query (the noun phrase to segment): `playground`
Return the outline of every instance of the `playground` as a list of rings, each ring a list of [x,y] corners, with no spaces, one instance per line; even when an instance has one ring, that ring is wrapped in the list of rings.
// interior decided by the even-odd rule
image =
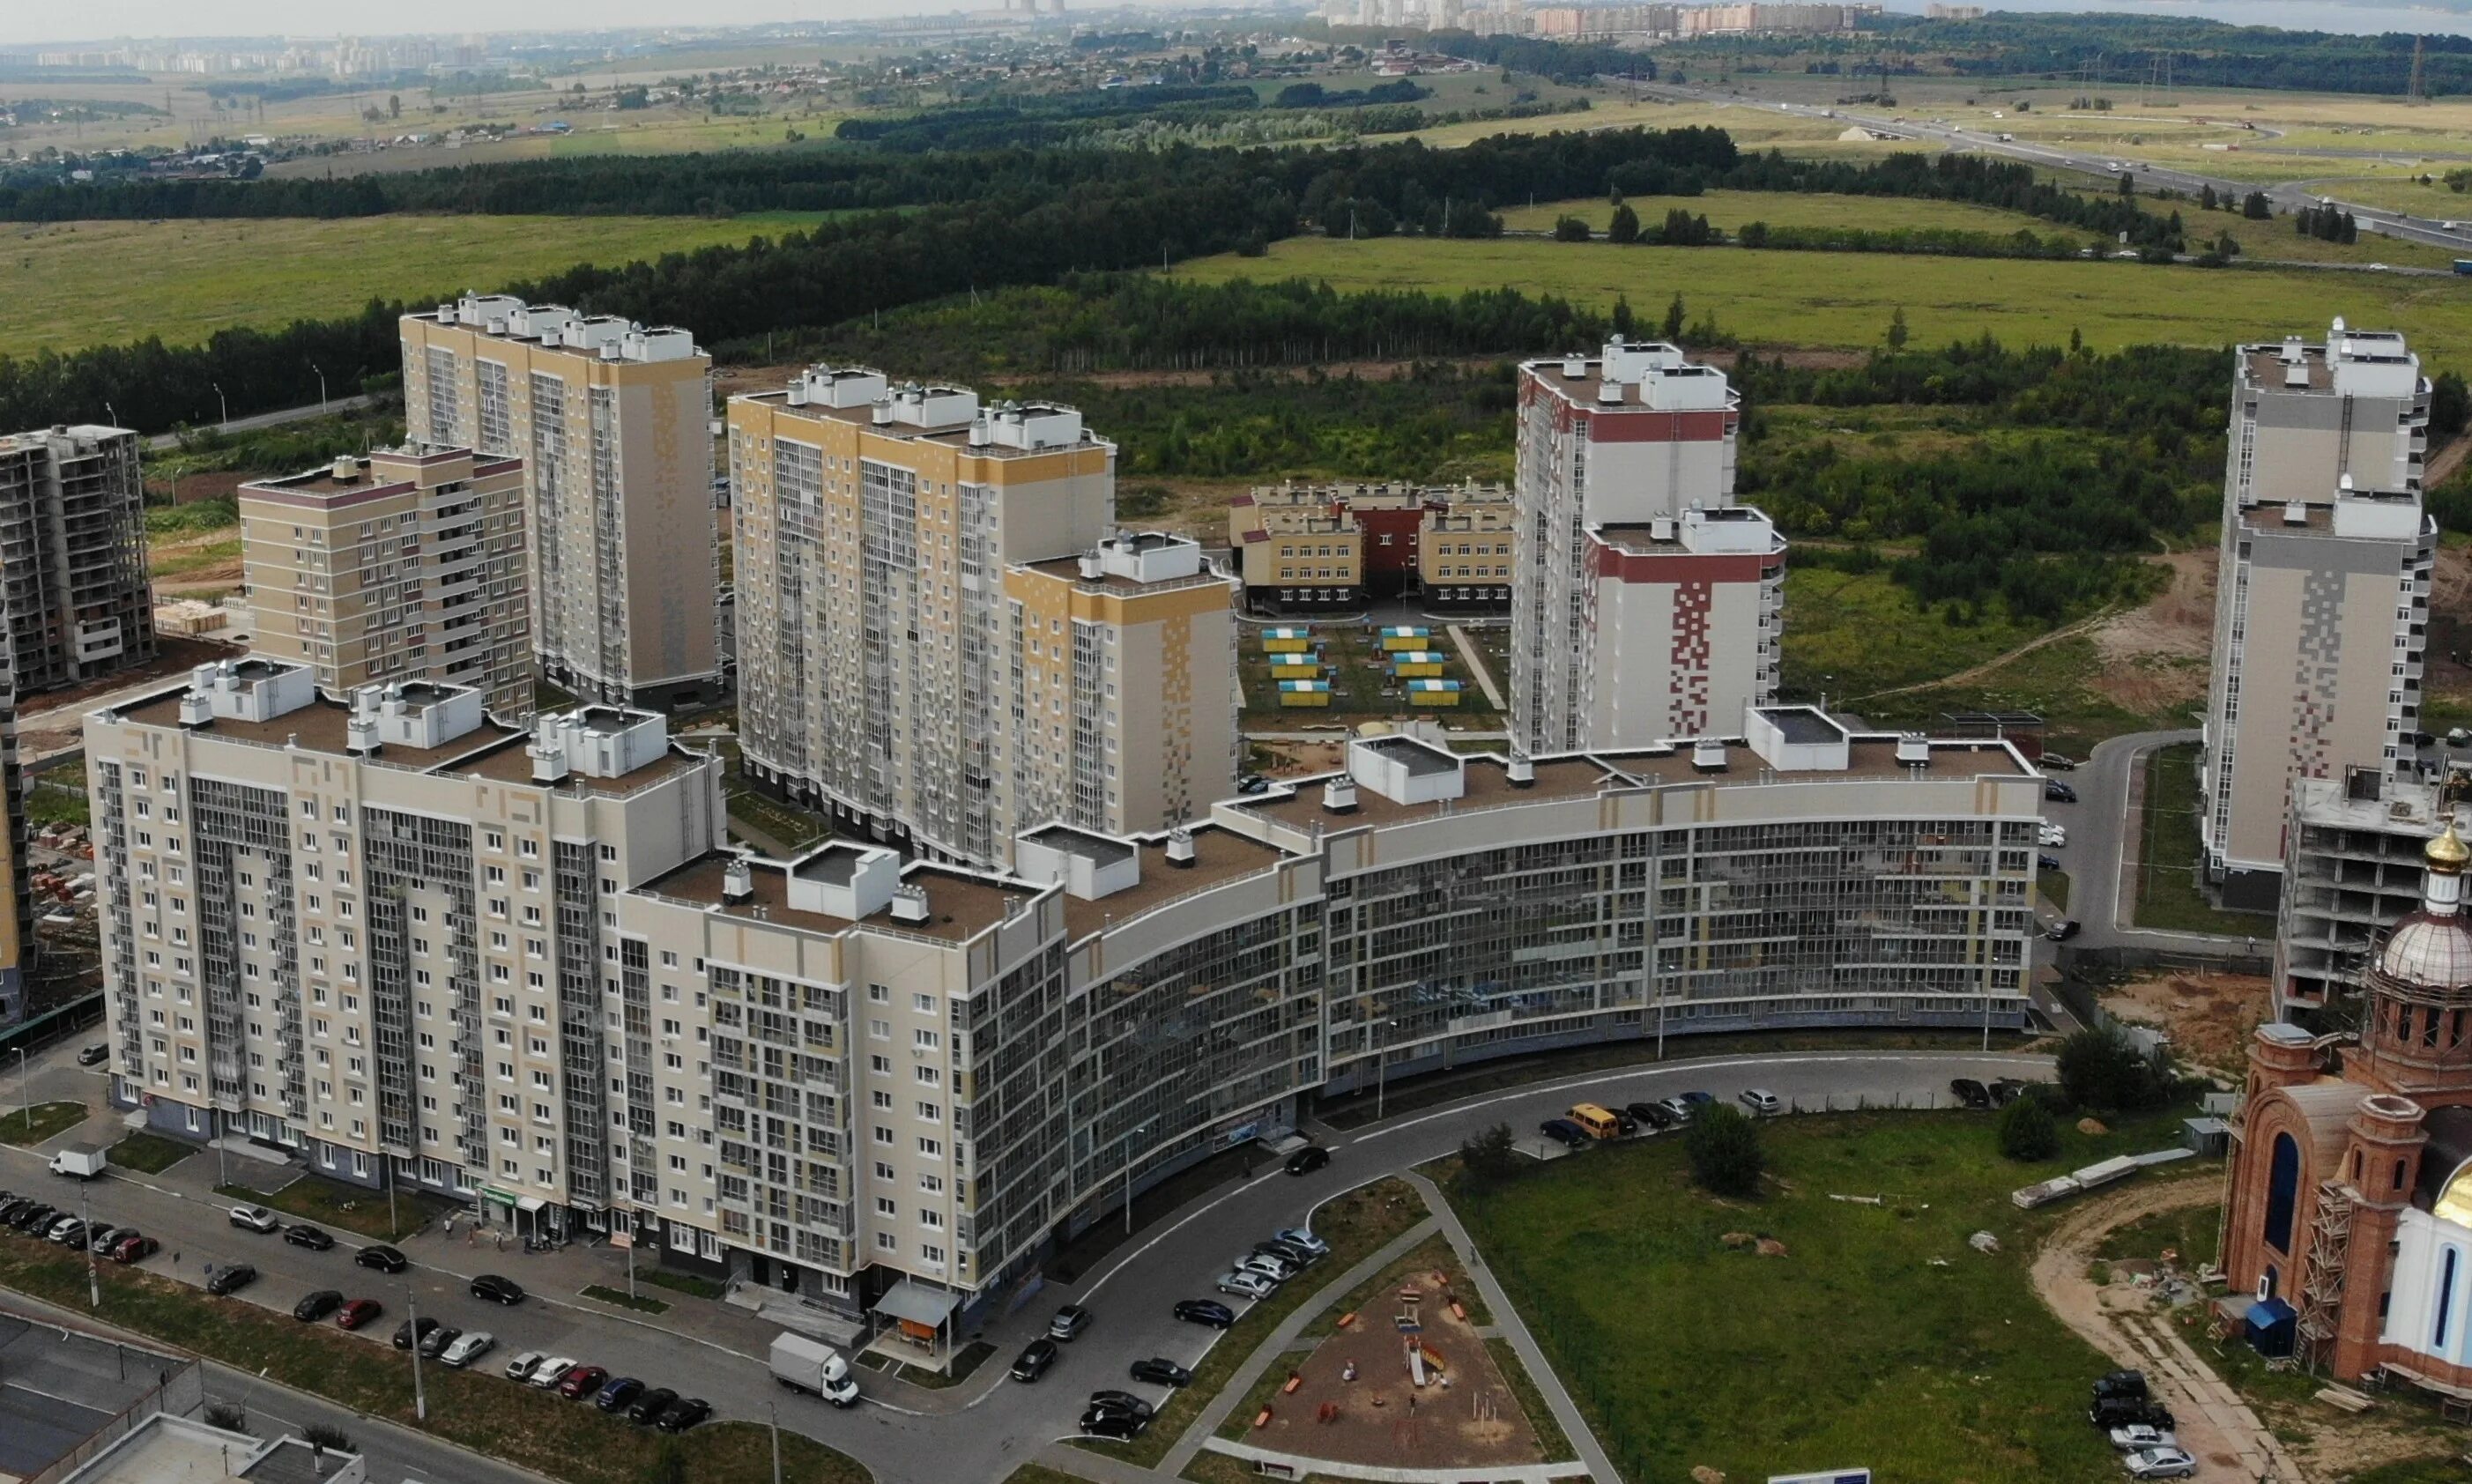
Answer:
[[[1276,1451],[1338,1462],[1417,1468],[1460,1468],[1544,1461],[1535,1432],[1461,1302],[1453,1272],[1428,1267],[1392,1276],[1309,1353],[1290,1355],[1284,1380],[1271,1391],[1262,1415],[1245,1419],[1244,1441]]]

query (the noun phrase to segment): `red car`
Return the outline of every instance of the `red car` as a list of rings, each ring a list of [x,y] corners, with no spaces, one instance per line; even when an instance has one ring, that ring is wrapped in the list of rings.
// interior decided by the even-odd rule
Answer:
[[[115,1244],[107,1255],[112,1261],[131,1265],[159,1251],[160,1243],[154,1237],[142,1236],[132,1236]]]
[[[559,1395],[569,1400],[577,1400],[596,1392],[607,1380],[609,1373],[604,1368],[593,1365],[580,1365],[568,1371],[556,1386]]]
[[[337,1311],[335,1322],[338,1328],[347,1331],[356,1331],[377,1318],[383,1311],[382,1306],[376,1299],[357,1298],[347,1302]]]

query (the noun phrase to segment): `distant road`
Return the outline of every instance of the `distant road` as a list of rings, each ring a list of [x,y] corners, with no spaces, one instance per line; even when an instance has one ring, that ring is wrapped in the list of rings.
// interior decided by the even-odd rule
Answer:
[[[243,433],[256,431],[340,412],[361,410],[375,405],[376,399],[364,393],[335,399],[323,404],[313,404],[246,416],[214,426],[216,431],[226,433]],[[179,436],[176,432],[150,436],[146,446],[152,451],[162,451],[178,447]]]

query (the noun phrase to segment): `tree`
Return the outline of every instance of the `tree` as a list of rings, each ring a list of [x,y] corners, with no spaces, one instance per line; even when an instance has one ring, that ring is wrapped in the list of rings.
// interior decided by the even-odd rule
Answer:
[[[1628,203],[1616,204],[1612,213],[1607,232],[1608,240],[1616,244],[1631,244],[1638,240],[1640,227],[1636,211]]]
[[[349,1437],[339,1428],[325,1424],[313,1424],[303,1428],[300,1437],[317,1449],[342,1453],[353,1453],[357,1452]]]
[[[402,106],[399,95],[391,94],[388,103],[389,118],[399,119],[401,115]]]
[[[1907,318],[1901,305],[1894,309],[1886,336],[1888,347],[1892,351],[1902,351],[1909,341],[1909,329]]]
[[[2013,1161],[2033,1162],[2051,1158],[2060,1150],[2058,1129],[2052,1114],[2039,1097],[2021,1096],[2008,1104],[2001,1113],[1997,1127],[1999,1145],[2003,1155]]]
[[[2451,438],[2461,434],[2472,421],[2472,390],[2468,390],[2464,377],[2452,370],[2440,372],[2434,382],[2430,411],[2430,431],[2442,438]]]
[[[1555,240],[1562,242],[1585,242],[1591,237],[1591,228],[1585,220],[1576,216],[1564,215],[1557,220],[1554,230]]]
[[[1500,1122],[1478,1133],[1462,1142],[1461,1149],[1462,1166],[1468,1179],[1478,1187],[1490,1187],[1508,1180],[1518,1168],[1519,1158],[1512,1130],[1508,1122]]]
[[[2213,210],[2218,207],[2219,200],[2211,183],[2201,184],[2199,199],[2200,209]]]
[[[1666,310],[1662,325],[1663,338],[1669,342],[1679,341],[1684,327],[1686,311],[1681,294],[1677,291]]]
[[[1755,1195],[1765,1164],[1757,1129],[1749,1118],[1729,1104],[1714,1104],[1696,1115],[1685,1135],[1686,1152],[1699,1184],[1719,1195],[1745,1197]]]
[[[2140,1111],[2160,1105],[2170,1095],[2174,1081],[2168,1060],[2159,1049],[2151,1054],[2140,1050],[2121,1027],[2115,1024],[2081,1029],[2064,1040],[2055,1059],[2059,1084],[2073,1106],[2108,1111]]]
[[[1619,294],[1610,315],[1610,324],[1614,333],[1628,337],[1635,327],[1635,315],[1628,301],[1627,294]]]
[[[2244,217],[2249,220],[2270,220],[2272,213],[2270,200],[2262,191],[2251,191],[2244,200],[2242,209]]]
[[[2124,170],[2118,181],[2117,194],[2123,198],[2134,197],[2135,185],[2133,177]]]

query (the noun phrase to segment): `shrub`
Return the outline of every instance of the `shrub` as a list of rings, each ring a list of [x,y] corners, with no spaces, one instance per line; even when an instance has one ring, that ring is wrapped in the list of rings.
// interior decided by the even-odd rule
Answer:
[[[1468,1179],[1478,1187],[1490,1187],[1509,1179],[1517,1169],[1519,1159],[1510,1126],[1505,1121],[1480,1131],[1461,1145],[1462,1166]]]
[[[2034,1162],[2049,1159],[2058,1152],[2060,1145],[2057,1126],[2053,1115],[2040,1098],[2019,1097],[2008,1104],[2001,1113],[1997,1127],[1999,1146],[2003,1155],[2014,1162]]]
[[[2142,1052],[2118,1025],[2108,1025],[2077,1031],[2064,1040],[2056,1057],[2058,1081],[2073,1106],[2106,1111],[2138,1111],[2158,1107],[2170,1097],[2175,1082],[2167,1056],[2158,1048],[2151,1053]]]
[[[1554,230],[1554,236],[1557,241],[1571,242],[1587,242],[1591,235],[1591,228],[1586,221],[1576,216],[1564,215],[1557,220]]]
[[[1694,1118],[1685,1135],[1686,1151],[1698,1183],[1714,1193],[1731,1196],[1755,1195],[1765,1163],[1757,1130],[1751,1119],[1730,1105],[1718,1104],[1703,1109]]]

